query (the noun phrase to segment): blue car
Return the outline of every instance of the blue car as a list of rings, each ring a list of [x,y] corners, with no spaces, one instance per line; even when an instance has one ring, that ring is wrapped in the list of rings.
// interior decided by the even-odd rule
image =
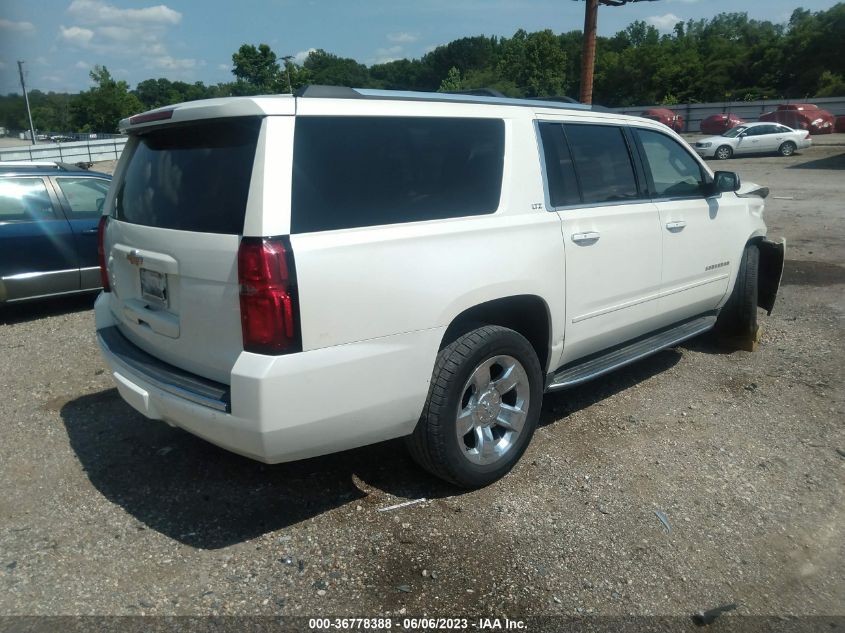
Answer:
[[[102,287],[98,259],[98,223],[111,180],[108,174],[90,171],[77,166],[57,163],[0,162],[0,304],[95,290]]]

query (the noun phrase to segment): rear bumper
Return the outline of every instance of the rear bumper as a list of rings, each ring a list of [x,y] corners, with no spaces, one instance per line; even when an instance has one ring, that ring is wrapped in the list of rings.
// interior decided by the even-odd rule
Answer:
[[[111,371],[121,398],[146,417],[167,422],[233,452],[267,463],[278,463],[340,451],[410,434],[422,411],[436,354],[445,328],[420,331],[283,356],[267,356],[242,352],[232,369],[229,386],[200,378],[154,359],[121,336],[108,308],[109,295],[103,292],[96,302],[96,320],[101,352]]]

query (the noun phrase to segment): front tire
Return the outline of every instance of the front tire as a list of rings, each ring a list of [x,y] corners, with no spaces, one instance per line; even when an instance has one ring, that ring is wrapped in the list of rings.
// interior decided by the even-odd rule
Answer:
[[[717,330],[725,336],[746,339],[753,339],[757,332],[759,250],[756,244],[748,244],[745,248],[741,259],[735,284],[732,292],[727,302],[720,312],[716,326]]]
[[[422,415],[413,434],[406,439],[412,457],[429,472],[460,487],[475,488],[486,486],[505,475],[522,456],[535,430],[539,416],[543,393],[541,368],[534,348],[523,336],[512,330],[498,326],[483,326],[462,335],[444,347],[437,356],[429,391]]]
[[[796,152],[797,146],[792,142],[788,141],[781,144],[778,150],[780,155],[786,157],[790,156]]]
[[[731,147],[726,145],[724,145],[717,148],[715,154],[716,159],[720,160],[724,160],[732,158],[733,151]]]

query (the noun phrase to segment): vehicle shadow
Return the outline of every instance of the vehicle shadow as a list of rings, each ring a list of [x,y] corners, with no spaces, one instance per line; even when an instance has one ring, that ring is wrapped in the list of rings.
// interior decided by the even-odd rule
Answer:
[[[815,160],[793,164],[788,167],[790,169],[808,169],[831,170],[840,170],[845,169],[845,151],[844,153]]]
[[[72,447],[92,484],[110,501],[121,506],[141,523],[139,529],[150,528],[184,544],[203,549],[218,549],[282,529],[360,499],[371,509],[411,499],[451,496],[459,491],[419,469],[410,459],[401,440],[287,464],[267,465],[231,453],[162,422],[147,420],[122,401],[115,388],[78,398],[64,405],[60,412]],[[378,493],[387,492],[398,500]]]
[[[371,510],[409,499],[435,499],[457,495],[462,491],[426,473],[411,460],[400,439],[327,456],[278,465],[266,465],[228,452],[165,423],[147,420],[122,401],[115,388],[77,398],[64,405],[60,412],[72,447],[92,484],[105,498],[118,505],[140,522],[138,529],[152,529],[179,542],[202,549],[218,549],[285,528],[358,500]],[[682,357],[677,350],[667,350],[590,383],[545,397],[539,424],[547,425],[673,367]]]
[[[9,325],[31,321],[52,316],[67,314],[89,310],[93,308],[97,293],[93,291],[91,292],[72,296],[47,298],[25,303],[4,305],[0,305],[0,325]]]

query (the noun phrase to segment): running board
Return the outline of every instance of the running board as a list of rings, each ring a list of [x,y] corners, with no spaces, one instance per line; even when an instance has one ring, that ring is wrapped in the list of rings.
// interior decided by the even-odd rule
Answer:
[[[546,391],[557,390],[572,387],[644,358],[660,351],[674,346],[688,339],[712,329],[716,322],[716,315],[706,315],[652,335],[611,351],[602,355],[559,370],[552,378]]]

